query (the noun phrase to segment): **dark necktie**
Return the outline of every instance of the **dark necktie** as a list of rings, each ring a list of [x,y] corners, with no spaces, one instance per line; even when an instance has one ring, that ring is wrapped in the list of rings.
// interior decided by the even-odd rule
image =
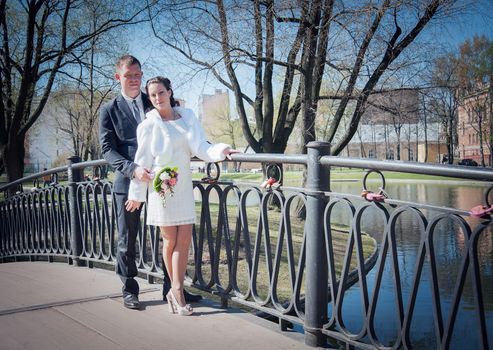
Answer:
[[[139,108],[138,108],[136,100],[135,99],[132,101],[133,113],[135,118],[138,124],[139,122],[140,124],[141,118]]]

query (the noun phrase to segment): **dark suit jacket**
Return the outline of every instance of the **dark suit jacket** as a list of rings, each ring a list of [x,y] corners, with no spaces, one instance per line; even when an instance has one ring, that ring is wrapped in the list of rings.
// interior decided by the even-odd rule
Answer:
[[[137,148],[137,143],[136,130],[138,125],[128,104],[120,93],[117,97],[105,104],[100,111],[100,141],[103,157],[116,171],[115,182],[114,180],[113,191],[117,193],[127,193],[129,187],[130,181],[135,169],[138,165],[133,162]],[[152,107],[152,106],[146,94],[142,93],[142,98],[145,112]]]

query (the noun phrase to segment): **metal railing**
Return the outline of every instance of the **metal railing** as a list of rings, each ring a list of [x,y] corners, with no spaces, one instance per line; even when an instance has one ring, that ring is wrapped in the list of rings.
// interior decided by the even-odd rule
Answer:
[[[326,344],[364,349],[419,348],[423,338],[415,339],[414,327],[421,316],[416,311],[423,289],[431,287],[429,312],[433,319],[428,341],[437,348],[449,348],[453,343],[466,289],[471,300],[467,305],[476,325],[468,337],[485,350],[491,346],[493,312],[485,307],[485,296],[492,305],[491,297],[483,294],[488,272],[482,267],[485,259],[489,259],[486,267],[491,267],[492,254],[482,252],[480,242],[491,235],[488,197],[491,187],[486,187],[484,215],[471,221],[471,214],[466,210],[392,198],[385,191],[385,171],[432,175],[475,180],[488,183],[493,182],[493,172],[488,169],[477,169],[454,166],[344,158],[329,156],[329,144],[321,142],[309,143],[307,155],[235,154],[232,161],[276,166],[282,177],[282,164],[298,164],[306,167],[306,186],[302,188],[280,185],[269,188],[218,179],[194,181],[198,218],[193,234],[192,252],[187,279],[188,284],[221,297],[224,307],[231,300],[259,311],[266,317],[277,319],[282,330],[290,328],[304,330],[306,343],[315,347]],[[96,263],[115,265],[116,217],[112,203],[112,183],[101,177],[100,169],[107,163],[103,160],[80,163],[78,157],[72,157],[67,165],[20,179],[0,188],[6,197],[0,202],[0,261],[5,262],[21,259],[64,259],[71,264],[92,266]],[[151,283],[162,274],[159,257],[161,244],[158,229],[145,224],[146,208],[144,207],[138,238],[137,263],[139,270]],[[448,291],[440,280],[442,252],[437,241],[438,229],[444,223],[460,243],[453,252],[460,263]],[[331,190],[331,170],[336,167],[368,170],[362,181],[363,193],[339,193]],[[412,217],[418,228],[405,231],[417,230],[418,244],[413,256],[416,261],[403,269],[400,262],[401,248],[396,237],[404,216]],[[393,308],[393,335],[384,337],[379,335],[382,324],[379,315],[382,303]],[[38,179],[45,175],[67,173],[67,183],[55,183],[40,189]],[[381,184],[377,191],[369,191],[367,184],[370,173],[376,173]],[[380,222],[375,239],[367,236],[375,218]],[[335,227],[336,212],[343,212],[347,225]],[[96,169],[94,176],[86,182],[83,173],[85,168]],[[391,297],[382,286],[389,277],[393,291]],[[361,310],[359,317],[346,317],[357,305]],[[299,219],[297,213],[300,209],[306,213],[304,220]],[[30,190],[25,189],[29,183],[35,184]],[[370,216],[372,224],[364,226]]]

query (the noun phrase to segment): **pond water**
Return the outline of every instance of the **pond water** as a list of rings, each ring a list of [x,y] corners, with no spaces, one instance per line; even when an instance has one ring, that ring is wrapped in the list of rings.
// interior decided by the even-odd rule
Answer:
[[[455,220],[451,218],[446,218],[438,225],[434,235],[435,255],[442,312],[445,326],[450,312],[455,286],[466,248],[466,237]],[[393,198],[419,203],[467,210],[482,203],[488,187],[475,184],[405,183],[392,183],[387,185],[386,192]],[[424,234],[420,228],[418,218],[409,212],[398,220],[396,227],[396,246],[405,312],[406,312],[415,275],[415,266],[421,239]],[[414,349],[436,349],[435,327],[433,316],[433,305],[430,263],[427,254],[421,276],[411,330],[411,338]],[[386,262],[376,310],[375,327],[378,338],[385,345],[392,345],[396,337],[398,320],[393,269],[389,253]],[[480,349],[478,322],[470,269],[469,268],[451,341],[451,349]],[[489,229],[481,234],[479,241],[479,261],[483,296],[488,328],[491,338],[493,334],[493,231]],[[343,317],[347,328],[357,334],[363,326],[363,316],[360,288],[358,283],[346,294],[343,309]],[[380,211],[372,209],[365,213],[362,222],[362,230],[373,236],[381,246],[384,219]],[[361,189],[360,184],[348,183],[333,183],[331,188],[333,192],[357,194]],[[370,301],[376,277],[376,267],[368,275],[367,279]],[[428,221],[439,214],[440,210],[421,209]],[[342,210],[333,217],[333,221],[348,222],[347,214]],[[473,230],[481,220],[469,217],[463,217]],[[493,340],[489,339],[490,347]]]

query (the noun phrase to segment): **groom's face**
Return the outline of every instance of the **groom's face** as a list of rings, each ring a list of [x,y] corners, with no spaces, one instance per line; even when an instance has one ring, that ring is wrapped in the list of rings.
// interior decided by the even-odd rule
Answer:
[[[121,87],[124,94],[129,97],[134,98],[139,96],[142,77],[142,72],[140,67],[137,63],[129,66],[121,66],[119,70],[115,73],[115,78],[120,81]]]

